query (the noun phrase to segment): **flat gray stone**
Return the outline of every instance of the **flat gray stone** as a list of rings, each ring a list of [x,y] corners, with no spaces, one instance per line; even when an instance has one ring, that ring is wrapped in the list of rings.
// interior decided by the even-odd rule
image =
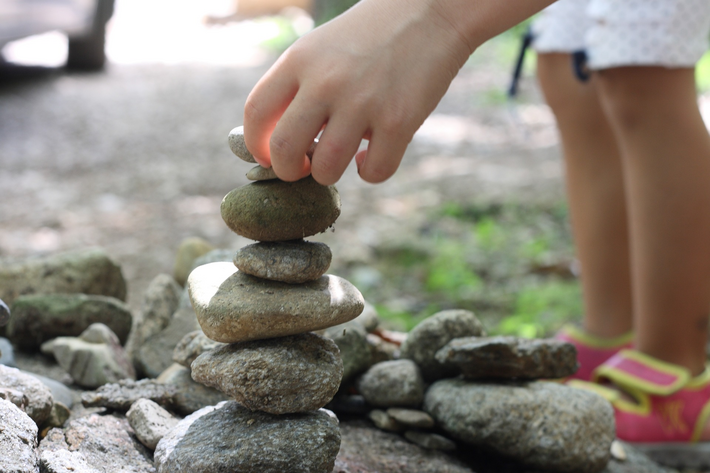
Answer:
[[[284,414],[317,410],[327,404],[338,391],[343,373],[343,366],[338,349],[333,341],[310,332],[292,336],[231,344],[202,354],[192,364],[192,376],[194,380],[222,391],[247,408],[275,414]]]
[[[279,179],[272,167],[268,168],[265,168],[259,165],[251,169],[246,175],[247,179],[254,181],[259,181]]]
[[[339,348],[341,357],[343,361],[344,371],[342,382],[344,384],[352,380],[358,375],[364,372],[373,364],[372,350],[367,341],[367,334],[360,324],[355,320],[326,329],[322,335],[333,340]]]
[[[436,433],[416,431],[414,430],[409,430],[404,433],[404,437],[408,440],[424,448],[435,450],[452,451],[456,449],[456,443],[449,439]]]
[[[239,272],[232,263],[213,263],[198,267],[190,275],[187,285],[192,303],[203,331],[208,338],[221,342],[228,343],[285,336],[322,329],[348,321],[359,315],[363,308],[364,301],[359,291],[346,280],[332,275],[325,275],[317,280],[300,285],[264,280]]]
[[[454,338],[485,335],[482,324],[472,312],[464,310],[447,310],[435,314],[420,323],[410,331],[406,339],[401,346],[401,357],[412,360],[420,367],[424,380],[431,381],[456,376],[459,372],[455,365],[443,364],[436,359],[436,353]]]
[[[158,381],[174,388],[176,392],[173,402],[173,407],[174,411],[184,416],[208,406],[212,406],[229,399],[229,396],[217,390],[197,382],[192,379],[190,369],[177,364],[174,364],[157,378]]]
[[[124,412],[130,409],[133,403],[141,399],[149,399],[164,407],[169,408],[174,405],[177,388],[174,386],[164,384],[152,379],[144,379],[139,381],[127,380],[122,380],[117,383],[107,384],[92,392],[84,392],[81,397],[83,407],[103,407]]]
[[[300,239],[323,232],[329,228],[339,217],[341,204],[339,195],[334,186],[321,186],[310,176],[295,182],[286,182],[278,180],[258,181],[233,190],[224,197],[221,206],[221,215],[228,227],[237,234],[250,239],[260,241],[284,241]]]
[[[173,272],[173,278],[180,286],[184,286],[191,270],[196,259],[216,249],[210,243],[203,239],[198,237],[190,237],[183,240],[180,244],[177,250]]]
[[[375,425],[379,429],[388,431],[397,432],[401,432],[405,428],[400,424],[386,412],[382,410],[378,409],[374,409],[368,413],[368,417]]]
[[[424,397],[424,383],[419,369],[415,363],[410,360],[395,360],[379,363],[373,366],[358,380],[358,389],[369,404],[379,407],[420,407]]]
[[[7,400],[0,399],[0,471],[10,473],[39,473],[39,457],[36,451],[38,428],[33,420],[16,406]]]
[[[299,284],[320,278],[328,269],[331,263],[332,255],[329,247],[323,243],[296,240],[287,242],[261,242],[243,247],[235,255],[234,264],[240,271],[260,278],[294,284]]]
[[[126,297],[126,282],[121,272],[121,268],[101,249],[90,249],[61,253],[46,257],[29,259],[21,262],[0,264],[0,299],[10,306],[19,295],[41,294],[78,293],[109,296],[125,301]]]
[[[416,428],[427,429],[435,427],[435,422],[433,418],[425,412],[420,410],[399,408],[391,408],[387,410],[387,414],[390,416],[400,424],[410,428]]]
[[[32,376],[17,369],[0,365],[0,386],[4,388],[20,392],[27,398],[28,403],[23,410],[37,425],[41,425],[47,418],[50,414],[53,402],[54,402],[50,389],[41,382]]]
[[[474,473],[474,471],[458,460],[441,451],[425,449],[407,441],[398,434],[389,433],[370,427],[362,421],[344,422],[341,426],[341,448],[335,463],[334,473],[362,473],[366,472],[389,473]],[[516,469],[517,473],[523,473]]]
[[[9,322],[10,316],[10,310],[6,303],[0,299],[0,327],[5,325]]]
[[[229,132],[228,139],[229,146],[232,152],[238,157],[244,161],[250,163],[256,163],[256,160],[246,146],[244,138],[244,130],[242,125],[233,129]]]
[[[176,426],[179,420],[156,403],[147,399],[140,399],[133,404],[127,413],[126,416],[137,437],[141,443],[151,450],[155,450],[158,443],[170,430]]]
[[[203,409],[184,419],[158,443],[155,453],[155,463],[158,473],[197,473],[220,472],[265,473],[331,473],[340,447],[340,434],[337,420],[324,410],[299,414],[291,414],[276,416],[260,412],[253,412],[233,401],[229,401],[216,406]]]
[[[35,350],[44,342],[59,337],[77,337],[92,324],[101,323],[109,327],[118,337],[121,344],[125,343],[131,329],[133,316],[127,304],[113,297],[81,294],[39,294],[18,297],[13,304],[13,318],[7,328],[7,336],[20,348],[26,350]]]
[[[462,442],[492,450],[515,459],[529,466],[547,471],[565,471],[583,473],[595,473],[604,469],[610,458],[610,447],[615,435],[614,413],[610,404],[601,397],[593,393],[550,382],[509,382],[500,384],[476,383],[461,379],[448,379],[435,382],[426,393],[424,408],[450,436]]]
[[[134,319],[133,328],[126,346],[126,350],[139,375],[146,375],[145,369],[150,367],[152,360],[142,358],[140,351],[150,338],[156,335],[168,327],[178,307],[182,293],[182,289],[172,277],[166,274],[158,274],[149,284],[143,295],[140,308]],[[152,375],[156,376],[155,371],[163,371],[159,369],[154,369]]]
[[[108,383],[113,383],[123,379],[135,379],[135,372],[132,365],[115,334],[105,325],[96,323],[89,326],[78,338],[72,337],[58,337],[42,345],[42,352],[46,354],[52,354],[60,366],[71,376],[75,383],[83,387],[93,389]]]
[[[185,335],[181,341],[176,346],[173,352],[173,361],[189,369],[193,361],[203,353],[225,346],[225,344],[211,340],[200,330],[196,330]]]
[[[155,473],[150,453],[135,437],[126,419],[110,415],[91,415],[69,421],[65,429],[51,429],[40,444],[41,471],[67,472],[84,471],[106,473],[110,472]]]
[[[437,352],[436,359],[443,364],[453,364],[457,366],[466,378],[485,378],[555,379],[570,376],[576,372],[578,368],[576,348],[570,343],[553,339],[526,339],[508,336],[498,336],[494,337],[468,337],[454,339]]]

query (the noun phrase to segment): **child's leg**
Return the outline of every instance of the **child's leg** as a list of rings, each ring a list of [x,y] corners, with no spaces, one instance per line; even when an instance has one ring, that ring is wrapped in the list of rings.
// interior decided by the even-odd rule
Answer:
[[[622,67],[599,71],[597,84],[603,107],[615,133],[623,158],[631,246],[635,339],[636,349],[662,360],[689,368],[694,375],[700,373],[704,368],[710,304],[710,138],[698,110],[693,69],[668,69],[657,67]]]
[[[538,54],[538,77],[547,101],[555,114],[561,138],[566,167],[566,180],[574,237],[581,266],[585,313],[584,328],[589,334],[604,338],[615,338],[632,329],[632,305],[626,208],[621,162],[615,139],[600,103],[595,79],[587,83],[579,82],[573,74],[570,55],[559,53]]]

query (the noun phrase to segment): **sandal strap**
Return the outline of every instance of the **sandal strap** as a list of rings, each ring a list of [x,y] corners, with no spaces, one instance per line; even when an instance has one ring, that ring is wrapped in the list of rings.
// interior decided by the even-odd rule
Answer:
[[[608,380],[623,389],[639,391],[655,395],[668,396],[682,389],[691,379],[691,373],[683,367],[661,361],[635,350],[622,350],[596,369],[593,374],[593,380],[597,382]]]

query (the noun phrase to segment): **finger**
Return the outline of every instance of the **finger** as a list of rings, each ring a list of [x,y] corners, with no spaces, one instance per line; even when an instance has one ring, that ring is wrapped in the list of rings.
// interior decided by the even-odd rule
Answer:
[[[251,152],[259,164],[265,167],[270,167],[271,163],[270,148],[269,142],[276,124],[293,99],[298,90],[298,81],[286,71],[280,71],[278,62],[257,84],[248,97],[244,111],[244,136],[247,147]]]
[[[297,94],[279,120],[271,136],[270,143],[271,164],[279,178],[286,181],[294,181],[307,176],[310,172],[310,161],[305,155],[328,118],[326,107],[314,105],[312,100],[304,99],[302,95]]]
[[[336,117],[332,117],[325,128],[314,153],[311,165],[311,173],[316,181],[323,185],[331,185],[336,183],[340,178],[358,150],[363,136],[368,128],[363,125],[359,127],[350,120]]]
[[[380,183],[392,176],[399,166],[410,140],[403,138],[402,136],[396,137],[389,136],[385,133],[379,133],[373,131],[367,150],[357,153],[356,158],[356,163],[358,166],[358,172],[362,179],[371,183]]]

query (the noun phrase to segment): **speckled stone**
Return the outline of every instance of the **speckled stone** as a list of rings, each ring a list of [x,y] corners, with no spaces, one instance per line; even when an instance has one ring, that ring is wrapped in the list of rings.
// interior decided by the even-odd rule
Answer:
[[[47,418],[50,414],[54,400],[52,395],[50,389],[41,382],[29,374],[16,369],[0,365],[0,385],[4,388],[16,391],[26,396],[28,403],[23,410],[37,425],[41,425]]]
[[[151,450],[155,449],[159,441],[180,421],[156,403],[147,399],[141,399],[132,405],[131,409],[127,412],[126,416],[137,437],[141,443]]]
[[[194,380],[217,389],[231,396],[247,408],[275,414],[283,414],[316,410],[326,405],[338,390],[343,373],[343,366],[338,349],[333,341],[312,333],[305,333],[287,337],[231,344],[202,354],[192,364],[192,376]]]
[[[242,125],[231,130],[228,136],[228,141],[231,151],[238,157],[244,161],[250,163],[256,163],[256,160],[250,151],[247,149],[244,137],[244,130]]]
[[[544,471],[590,473],[596,473],[604,469],[610,458],[610,447],[615,435],[614,411],[610,404],[597,394],[549,382],[538,382],[476,383],[462,379],[446,379],[435,383],[427,390],[424,408],[450,436],[458,440],[472,445],[489,449],[518,460],[527,465]]]
[[[23,412],[11,402],[0,399],[0,471],[11,473],[39,473],[39,457],[36,450],[38,429],[36,424]]]
[[[272,167],[268,168],[265,168],[259,165],[251,169],[246,175],[247,179],[254,181],[261,181],[278,179],[276,174]]]
[[[393,360],[379,363],[371,367],[358,381],[358,389],[370,405],[380,407],[419,407],[423,401],[424,393],[424,383],[419,368],[410,360]]]
[[[262,242],[243,247],[235,254],[234,263],[240,271],[264,279],[286,282],[293,284],[298,284],[317,279],[327,271],[331,262],[332,254],[327,244],[297,240],[286,242]]]
[[[185,367],[189,368],[194,360],[203,353],[224,346],[224,344],[210,339],[200,330],[189,333],[177,344],[173,352],[173,361]]]
[[[353,319],[363,310],[364,300],[358,290],[346,280],[332,275],[325,275],[317,280],[298,285],[260,279],[240,272],[231,263],[213,263],[198,267],[191,274],[187,283],[192,303],[203,331],[212,340],[228,343],[292,335],[334,326]]]
[[[325,410],[299,414],[289,414],[278,416],[260,412],[253,412],[233,401],[228,401],[196,412],[183,420],[159,442],[155,452],[155,465],[158,473],[197,473],[220,472],[261,473],[331,473],[340,447],[340,433],[337,419]]]
[[[498,336],[494,337],[468,337],[454,339],[437,352],[436,359],[443,364],[456,364],[466,378],[492,378],[551,379],[562,378],[573,375],[578,369],[576,348],[570,343],[553,339],[525,339],[508,336]]]
[[[163,384],[151,379],[144,379],[139,381],[127,380],[123,380],[113,384],[107,384],[100,387],[97,391],[91,392],[84,392],[81,396],[81,401],[84,407],[104,407],[125,412],[139,399],[149,399],[165,407],[172,407],[174,403],[177,393],[177,389],[173,386]]]
[[[258,241],[283,241],[300,239],[320,233],[328,229],[339,217],[341,204],[339,195],[335,187],[318,184],[311,176],[295,182],[286,182],[278,180],[258,181],[233,190],[224,197],[221,206],[222,218],[230,229],[241,236]]]

